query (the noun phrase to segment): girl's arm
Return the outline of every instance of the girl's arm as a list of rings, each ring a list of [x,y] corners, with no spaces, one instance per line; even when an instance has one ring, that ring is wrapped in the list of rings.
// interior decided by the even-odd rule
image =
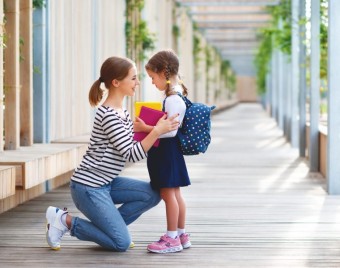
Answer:
[[[178,117],[179,125],[181,125],[183,119],[186,111],[186,106],[184,102],[180,96],[176,95],[173,95],[167,98],[166,97],[165,106],[165,113],[166,111],[169,116],[176,114],[180,115]],[[177,133],[178,129],[176,129],[161,135],[160,136],[159,138],[166,138],[175,137]]]

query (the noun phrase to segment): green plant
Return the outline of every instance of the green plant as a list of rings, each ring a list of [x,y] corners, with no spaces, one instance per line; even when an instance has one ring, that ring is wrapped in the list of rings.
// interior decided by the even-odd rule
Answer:
[[[261,29],[258,36],[261,41],[255,58],[255,63],[257,71],[257,88],[259,93],[261,94],[265,93],[266,87],[265,80],[269,69],[268,65],[270,61],[272,52],[274,48],[277,48],[284,53],[291,56],[291,0],[285,0],[279,5],[268,8],[269,13],[271,14],[273,19],[271,25],[268,27]],[[320,5],[320,14],[321,18],[320,29],[320,79],[327,80],[328,39],[328,0],[321,0]],[[299,24],[305,25],[308,23],[307,19],[304,17],[300,19]],[[307,56],[307,61],[304,67],[308,68],[310,62]],[[277,27],[281,21],[282,28]],[[328,84],[325,80],[324,84]]]
[[[36,9],[42,8],[46,6],[45,0],[33,0],[33,8],[38,8]]]
[[[269,70],[269,64],[274,48],[278,49],[287,55],[291,55],[291,0],[283,0],[280,5],[272,6],[267,8],[268,12],[272,15],[272,20],[271,24],[267,27],[260,29],[258,33],[258,39],[261,40],[256,54],[255,56],[254,63],[256,67],[257,75],[257,92],[261,95],[265,93],[266,89],[266,76]]]
[[[228,85],[229,76],[230,62],[228,60],[224,60],[221,62],[220,69],[221,79],[224,79],[225,84]]]
[[[257,74],[257,90],[260,95],[265,93],[266,87],[266,75],[268,72],[269,65],[269,61],[270,61],[273,49],[273,34],[275,30],[273,29],[262,29],[261,36],[262,42],[261,42],[255,57],[254,63],[255,63]]]
[[[328,61],[328,5],[327,0],[321,0],[321,6],[320,11],[321,15],[320,30],[320,78],[325,80],[327,79]]]
[[[137,57],[140,61],[146,58],[145,51],[151,50],[155,48],[154,44],[156,39],[154,34],[149,31],[147,24],[145,20],[140,19],[140,13],[144,6],[144,0],[126,0],[126,21],[125,25],[126,43],[126,53],[130,58],[133,50],[137,53]],[[134,24],[132,17],[136,16],[136,12],[139,18]]]
[[[172,32],[175,38],[178,38],[180,35],[180,29],[178,25],[173,25],[172,30]]]
[[[22,48],[24,45],[24,40],[21,36],[19,39],[19,62],[21,62],[25,60],[24,56],[22,54]]]
[[[201,41],[200,37],[196,34],[194,32],[193,39],[193,50],[194,62],[196,66],[200,61],[201,60],[199,56],[199,55],[203,49],[202,49],[201,45]]]

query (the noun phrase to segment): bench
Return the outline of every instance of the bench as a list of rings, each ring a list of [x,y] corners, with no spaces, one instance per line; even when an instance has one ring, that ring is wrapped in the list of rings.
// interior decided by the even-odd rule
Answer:
[[[54,143],[50,144],[34,144],[33,146],[25,147],[20,147],[19,149],[11,151],[5,151],[0,154],[0,166],[14,166],[16,170],[16,176],[15,185],[24,189],[29,189],[51,179],[75,169],[80,162],[87,148],[87,144],[77,144],[67,143],[63,144],[59,143]]]

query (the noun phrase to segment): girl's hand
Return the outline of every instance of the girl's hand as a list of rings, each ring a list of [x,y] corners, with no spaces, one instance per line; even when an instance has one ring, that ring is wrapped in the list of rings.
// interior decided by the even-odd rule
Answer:
[[[179,125],[179,122],[177,118],[179,115],[180,114],[176,114],[168,118],[165,117],[168,115],[163,115],[159,120],[154,128],[155,132],[156,130],[158,134],[161,135],[168,132],[178,129]]]
[[[133,122],[133,126],[134,132],[146,132],[145,130],[147,126],[144,121],[140,118],[139,117],[135,117],[135,121]]]

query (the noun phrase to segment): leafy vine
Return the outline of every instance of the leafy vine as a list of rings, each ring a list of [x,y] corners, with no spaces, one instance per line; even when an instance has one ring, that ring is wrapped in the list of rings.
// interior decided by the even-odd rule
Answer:
[[[144,0],[126,0],[126,21],[125,25],[126,43],[126,53],[130,58],[133,50],[137,53],[137,60],[143,60],[147,57],[145,56],[146,51],[151,50],[155,48],[154,44],[156,39],[154,34],[149,31],[147,24],[145,20],[140,19],[140,13],[144,6]],[[137,11],[139,18],[136,22],[131,19]]]

